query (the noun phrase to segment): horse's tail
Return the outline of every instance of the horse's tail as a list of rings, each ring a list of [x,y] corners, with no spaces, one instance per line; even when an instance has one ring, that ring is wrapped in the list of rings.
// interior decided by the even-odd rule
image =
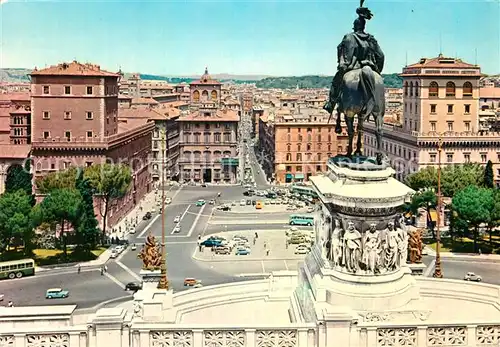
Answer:
[[[366,116],[369,117],[375,107],[377,100],[375,96],[375,74],[371,67],[365,66],[361,69],[360,80],[360,84],[362,85],[365,99]]]

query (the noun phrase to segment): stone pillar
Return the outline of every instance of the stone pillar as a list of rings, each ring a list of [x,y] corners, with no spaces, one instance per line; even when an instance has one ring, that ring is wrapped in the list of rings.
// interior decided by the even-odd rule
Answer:
[[[342,310],[324,312],[321,322],[324,326],[326,337],[324,341],[326,346],[319,345],[318,347],[340,346],[345,347],[359,347],[351,345],[351,338],[353,324],[356,324],[355,315],[354,313],[347,310]]]
[[[7,169],[9,169],[5,166],[4,165],[0,166],[0,194],[3,194],[5,191],[5,187],[7,175]]]
[[[123,326],[126,314],[126,310],[122,308],[102,308],[97,311],[92,323],[95,333],[95,346],[123,346]]]

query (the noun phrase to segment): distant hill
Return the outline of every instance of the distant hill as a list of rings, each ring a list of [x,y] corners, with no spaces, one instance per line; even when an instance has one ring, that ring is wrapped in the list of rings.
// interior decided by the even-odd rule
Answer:
[[[30,79],[28,75],[32,71],[31,69],[17,68],[8,68],[6,69],[0,69],[0,82],[7,83],[23,83],[30,82]]]
[[[309,76],[274,77],[268,77],[256,82],[256,86],[259,88],[292,89],[297,87],[302,89],[319,88],[330,88],[333,76],[323,76],[311,75]],[[391,88],[402,88],[402,79],[395,73],[391,74],[383,74],[385,86]]]

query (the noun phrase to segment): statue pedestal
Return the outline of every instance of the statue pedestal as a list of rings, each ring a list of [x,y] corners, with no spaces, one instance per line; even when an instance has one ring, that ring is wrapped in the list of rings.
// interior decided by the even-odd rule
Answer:
[[[424,272],[427,267],[426,265],[422,263],[417,263],[419,264],[409,264],[407,265],[411,271],[412,275],[415,276],[422,276]]]
[[[161,270],[141,270],[140,274],[143,279],[143,289],[134,294],[134,301],[138,302],[142,307],[142,319],[146,321],[155,321],[160,320],[168,322],[175,321],[175,316],[173,313],[173,289],[166,290],[157,288],[159,282],[161,277]]]
[[[147,270],[143,269],[140,271],[140,275],[142,279],[143,290],[147,290],[148,291],[157,289],[157,287],[161,277],[161,270]]]

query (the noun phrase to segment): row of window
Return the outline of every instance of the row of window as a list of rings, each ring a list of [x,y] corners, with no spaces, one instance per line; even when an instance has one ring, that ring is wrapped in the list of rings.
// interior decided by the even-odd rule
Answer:
[[[308,162],[313,160],[317,161],[321,161],[324,153],[316,153],[314,160],[312,153],[305,153],[305,158]],[[296,153],[295,157],[295,161],[302,161],[303,159],[302,153]],[[293,161],[291,153],[287,153],[286,156],[286,161]],[[332,157],[332,153],[327,153],[326,155],[326,159]],[[339,153],[342,153],[342,146],[339,146]]]
[[[431,121],[429,122],[430,126],[430,131],[432,132],[436,132],[437,130],[437,122],[435,121]],[[464,131],[468,132],[471,131],[471,122],[469,121],[465,121],[463,122],[464,126]],[[454,122],[452,121],[447,121],[447,131],[452,132],[454,131]]]
[[[201,101],[209,101],[209,94],[207,90],[204,90],[201,94]],[[193,94],[193,101],[197,102],[200,101],[200,93],[198,90],[194,90],[192,96]],[[212,90],[210,94],[211,100],[212,101],[217,101],[217,98],[218,94],[216,90]]]
[[[313,137],[312,134],[307,134],[307,142],[311,142],[313,141]],[[304,137],[300,134],[298,134],[297,140],[298,142],[302,142],[304,141]],[[291,134],[287,134],[287,142],[292,142],[292,138]],[[321,135],[317,135],[317,142],[321,143],[322,141],[322,137]],[[330,142],[332,141],[332,135],[329,134],[327,137],[327,141]]]
[[[64,134],[64,138],[65,138],[69,141],[70,141],[72,137],[71,135],[71,131],[65,131]],[[49,139],[51,138],[50,131],[43,131],[43,138],[45,139]],[[86,137],[89,138],[93,138],[94,136],[94,135],[93,131],[87,131],[86,133]],[[97,136],[96,134],[95,136]]]
[[[447,163],[453,163],[454,161],[454,157],[455,153],[451,152],[446,152],[448,153],[445,153]],[[432,163],[436,163],[438,159],[438,157],[437,159],[438,153],[429,153],[429,161]],[[463,162],[468,163],[472,162],[471,161],[471,153],[463,153]],[[481,162],[483,163],[487,163],[488,161],[488,154],[484,152],[480,154]],[[499,161],[500,163],[500,153],[497,153],[497,161]]]
[[[230,151],[223,151],[225,152],[218,151],[214,151],[213,153],[209,151],[204,151],[203,156],[205,160],[210,161],[212,157],[213,156],[215,160],[219,160],[224,157],[225,158],[230,158],[232,155]],[[202,157],[202,153],[202,152],[198,151],[190,152],[192,151],[184,151],[183,154],[183,161],[190,161],[194,158],[195,161],[200,161]]]
[[[44,169],[43,164],[40,162],[39,161],[36,165],[36,171],[39,172],[44,171],[42,170],[54,170],[67,169],[71,167],[72,163],[71,161],[63,161],[61,166],[60,164],[60,166],[56,168],[56,164],[54,163],[50,163],[49,166],[51,168],[46,168]],[[86,161],[85,164],[86,167],[89,167],[94,164],[93,163],[92,161]]]
[[[404,106],[404,112],[407,112],[409,108],[409,113],[413,113],[413,103],[405,103]],[[454,112],[455,105],[453,104],[447,104],[447,113],[449,114],[453,114]],[[471,104],[464,104],[464,111],[463,109],[464,114],[470,114],[471,110]],[[430,114],[436,114],[438,105],[436,104],[431,104],[430,107]],[[418,114],[418,104],[415,104],[414,108],[415,114]]]
[[[221,128],[223,124],[224,125],[224,129],[229,130],[231,129],[231,124],[229,123],[222,123],[217,122],[213,123],[204,123],[204,126],[203,126],[205,130],[209,130],[214,127],[217,128]],[[185,130],[191,130],[192,126],[192,124],[190,123],[184,123],[183,128]],[[199,123],[195,123],[194,125],[194,129],[197,129],[201,127],[201,124]]]
[[[203,136],[203,143],[209,144],[210,143],[223,143],[232,142],[232,134],[230,133],[223,133],[223,141],[221,141],[221,133],[204,133]],[[201,133],[193,133],[195,134],[188,133],[184,133],[183,136],[183,142],[186,143],[202,143],[201,140]],[[213,136],[213,141],[212,138],[212,134]],[[158,147],[153,147],[156,148]]]
[[[304,170],[305,168],[305,171],[311,173],[316,173],[313,171],[315,168],[316,172],[321,172],[324,170],[323,169],[322,165],[310,166],[312,165],[307,165],[303,167],[302,165],[292,166],[289,165],[285,167],[285,171],[288,173],[294,172],[297,173],[304,173],[303,169]]]
[[[21,116],[16,116],[12,118],[12,121],[14,125],[24,125],[25,120],[26,118],[27,124],[30,124],[30,118]]]
[[[413,158],[416,158],[417,154],[417,152],[416,151],[412,151],[400,145],[389,143],[386,142],[388,141],[383,141],[382,146],[384,150],[385,151],[391,154],[394,154],[405,159],[405,160],[409,160]],[[373,147],[376,147],[376,138],[371,136],[367,136],[365,137],[366,145]]]
[[[408,96],[413,97],[411,96],[419,97],[419,86],[418,82],[412,83],[405,82],[404,87],[404,96]],[[446,97],[456,97],[456,86],[454,82],[448,81],[445,88],[446,94],[445,92]],[[429,97],[439,97],[439,88],[440,88],[438,83],[434,81],[429,84],[428,91],[429,89]],[[465,97],[472,97],[473,91],[473,86],[471,82],[465,82],[462,87],[462,95]]]
[[[43,111],[42,113],[42,117],[44,120],[48,120],[51,119],[51,112],[49,111]],[[63,115],[64,120],[68,120],[72,119],[72,112],[70,111],[65,111]],[[93,117],[93,112],[89,111],[87,111],[85,112],[86,118],[84,119],[91,120],[95,117]]]
[[[306,131],[307,132],[309,133],[312,132],[312,128],[307,128]],[[291,129],[289,126],[287,129],[287,133],[291,133]],[[297,128],[297,130],[300,134],[302,130],[302,128],[298,127],[300,128]],[[329,133],[332,131],[332,127],[329,127],[327,128]]]
[[[313,147],[311,143],[307,143],[306,146],[306,151],[311,151]],[[297,150],[298,152],[302,151],[302,145],[301,143],[297,143]],[[322,150],[322,143],[318,143],[316,144],[317,150]],[[292,146],[291,144],[287,144],[287,151],[290,152],[292,151]],[[331,151],[331,143],[328,143],[327,146],[327,150],[330,151]],[[338,148],[341,153],[342,150],[342,146],[340,145],[339,144]]]
[[[117,94],[118,89],[117,87],[113,85],[114,86],[105,86],[105,93],[106,95],[111,94]],[[64,87],[63,85],[63,95],[72,95],[72,90],[73,86],[69,85],[65,85]],[[85,94],[88,95],[94,95],[95,90],[93,86],[86,86],[85,89]],[[43,94],[46,95],[50,95],[51,93],[51,86],[47,85],[43,85]]]

